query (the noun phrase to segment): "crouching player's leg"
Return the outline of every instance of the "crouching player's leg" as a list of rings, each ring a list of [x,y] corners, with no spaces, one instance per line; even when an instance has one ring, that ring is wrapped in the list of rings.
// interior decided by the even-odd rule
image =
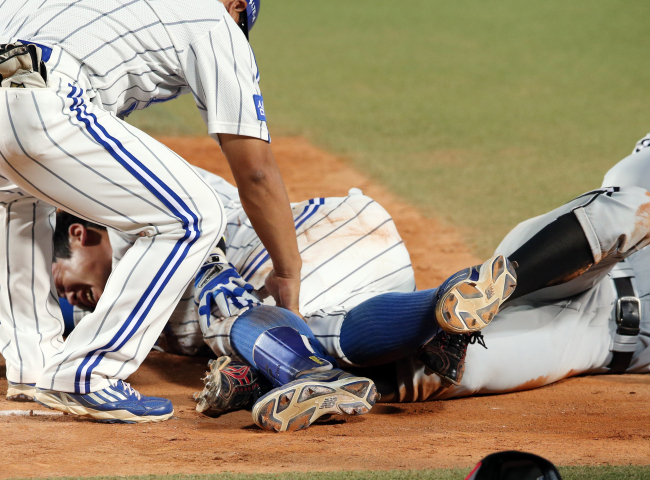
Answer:
[[[324,353],[322,348],[305,322],[292,312],[276,307],[261,305],[249,309],[236,319],[230,332],[230,341],[235,352],[246,361],[248,365],[231,361],[229,357],[222,357],[211,363],[211,369],[205,380],[205,389],[195,397],[199,403],[197,410],[213,415],[248,406],[254,401],[253,420],[262,429],[278,431],[293,431],[305,428],[322,416],[334,414],[361,415],[367,413],[379,398],[374,384],[370,379],[351,375],[338,368],[335,360]],[[258,375],[263,376],[270,384],[270,391],[257,399],[264,390],[269,388]]]
[[[231,338],[235,349],[250,363],[256,366],[263,375],[272,382],[275,388],[258,400],[253,409],[253,418],[256,424],[265,429],[278,431],[297,430],[307,427],[321,416],[331,414],[361,415],[367,413],[379,398],[373,382],[369,378],[356,377],[339,369],[333,358],[327,356],[307,325],[300,317],[286,310],[267,306],[260,306],[246,312],[234,323]]]
[[[336,414],[359,415],[367,413],[379,398],[376,389],[371,379],[354,376],[339,369],[335,360],[327,355],[304,320],[288,310],[259,304],[251,294],[253,287],[242,279],[233,266],[226,261],[222,250],[218,247],[198,273],[195,283],[195,297],[204,332],[212,328],[213,334],[204,337],[208,343],[216,337],[227,339],[228,344],[212,348],[218,351],[233,351],[248,363],[233,362],[227,355],[210,364],[210,371],[204,380],[205,389],[195,396],[198,411],[213,416],[232,410],[253,406],[253,420],[260,428],[277,431],[293,431],[305,428],[324,415]]]

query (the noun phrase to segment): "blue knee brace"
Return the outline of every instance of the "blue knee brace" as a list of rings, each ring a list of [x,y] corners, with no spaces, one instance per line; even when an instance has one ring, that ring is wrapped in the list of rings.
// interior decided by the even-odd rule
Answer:
[[[308,338],[300,333],[294,328],[286,326],[282,326],[269,329],[259,336],[253,348],[253,358],[256,366],[277,388],[294,380],[306,372],[316,372],[329,370],[334,367],[332,363],[315,352],[311,346]]]

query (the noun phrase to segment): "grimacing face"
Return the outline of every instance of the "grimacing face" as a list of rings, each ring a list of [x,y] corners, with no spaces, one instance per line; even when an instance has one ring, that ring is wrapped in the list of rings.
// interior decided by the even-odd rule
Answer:
[[[72,224],[69,229],[69,234],[71,257],[66,259],[57,259],[52,266],[52,272],[59,297],[65,297],[71,305],[90,311],[94,310],[104,290],[112,269],[112,252],[106,231],[93,228],[87,228],[80,224]]]

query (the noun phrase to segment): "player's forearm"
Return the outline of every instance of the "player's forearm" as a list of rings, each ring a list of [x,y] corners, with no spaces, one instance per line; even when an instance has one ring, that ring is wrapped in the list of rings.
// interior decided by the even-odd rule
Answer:
[[[282,277],[299,277],[302,263],[298,250],[293,219],[284,185],[279,173],[269,172],[258,172],[264,179],[255,179],[249,182],[243,180],[244,188],[238,183],[242,205],[258,235],[271,256],[276,274]]]
[[[254,228],[271,257],[276,275],[285,278],[299,278],[302,262],[298,251],[293,219],[286,190],[277,165],[268,144],[260,140],[232,135],[220,135],[222,146],[230,165],[238,187],[242,205]]]

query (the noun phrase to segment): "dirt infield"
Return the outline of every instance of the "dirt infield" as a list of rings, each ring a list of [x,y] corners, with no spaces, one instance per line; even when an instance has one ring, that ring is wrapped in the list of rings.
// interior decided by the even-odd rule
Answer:
[[[48,411],[33,404],[19,404],[3,400],[7,385],[4,364],[0,363],[0,424],[2,457],[0,477],[130,475],[140,474],[303,471],[313,470],[418,469],[471,466],[483,456],[496,450],[521,449],[540,454],[559,464],[647,464],[650,457],[650,401],[650,376],[636,375],[574,378],[532,391],[503,395],[405,405],[377,405],[369,415],[344,421],[336,419],[295,434],[272,434],[255,428],[248,412],[235,412],[214,420],[197,415],[190,395],[198,388],[206,360],[153,353],[129,381],[144,394],[165,396],[173,401],[176,411],[175,419],[155,425],[105,425]],[[273,146],[293,201],[312,197],[345,195],[350,187],[358,187],[384,205],[394,218],[411,253],[419,288],[430,288],[455,271],[478,260],[463,246],[456,230],[425,217],[343,163],[298,138],[275,139]],[[169,138],[162,141],[192,162],[231,179],[212,139]]]

